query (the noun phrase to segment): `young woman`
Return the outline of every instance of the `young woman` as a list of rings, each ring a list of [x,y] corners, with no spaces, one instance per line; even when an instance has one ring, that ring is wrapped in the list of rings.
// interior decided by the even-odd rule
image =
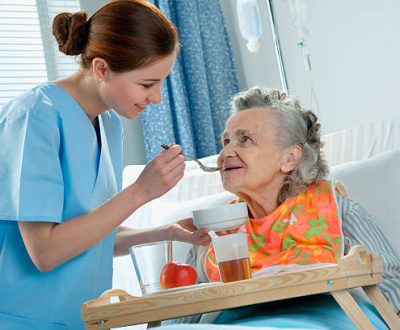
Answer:
[[[54,82],[43,83],[6,104],[0,111],[0,177],[1,187],[0,210],[0,321],[1,329],[80,329],[84,327],[80,314],[81,303],[96,297],[111,287],[113,255],[127,254],[129,246],[145,242],[161,240],[180,240],[200,244],[209,243],[208,235],[203,231],[195,231],[189,219],[151,230],[136,230],[119,226],[127,217],[142,205],[170,190],[183,177],[184,163],[180,146],[174,145],[151,161],[135,183],[121,191],[122,163],[122,140],[120,116],[132,119],[138,117],[149,103],[160,103],[162,83],[169,73],[174,62],[179,45],[175,26],[155,7],[141,0],[122,0],[111,2],[101,8],[88,21],[85,12],[59,14],[53,21],[53,33],[62,52],[68,55],[80,55],[80,69],[71,76]]]

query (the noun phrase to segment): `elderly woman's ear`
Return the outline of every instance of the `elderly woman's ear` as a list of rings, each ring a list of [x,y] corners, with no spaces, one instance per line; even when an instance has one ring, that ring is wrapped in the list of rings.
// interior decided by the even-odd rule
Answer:
[[[285,150],[283,154],[283,158],[281,167],[281,171],[285,173],[288,173],[292,171],[300,161],[302,156],[302,147],[299,145],[295,145],[291,147],[290,147]]]

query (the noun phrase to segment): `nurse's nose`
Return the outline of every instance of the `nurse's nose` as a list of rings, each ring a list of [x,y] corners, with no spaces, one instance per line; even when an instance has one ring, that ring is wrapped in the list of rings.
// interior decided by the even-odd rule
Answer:
[[[155,86],[155,87],[150,96],[148,97],[149,103],[158,104],[160,103],[162,99],[161,92],[162,88],[162,84],[159,84],[159,86]]]

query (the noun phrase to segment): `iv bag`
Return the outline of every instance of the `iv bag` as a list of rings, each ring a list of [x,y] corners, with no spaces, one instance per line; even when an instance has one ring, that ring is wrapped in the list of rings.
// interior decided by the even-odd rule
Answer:
[[[237,0],[237,11],[240,31],[242,36],[247,40],[247,47],[250,52],[256,52],[260,49],[260,44],[259,40],[262,34],[262,27],[260,13],[258,4],[257,0]]]

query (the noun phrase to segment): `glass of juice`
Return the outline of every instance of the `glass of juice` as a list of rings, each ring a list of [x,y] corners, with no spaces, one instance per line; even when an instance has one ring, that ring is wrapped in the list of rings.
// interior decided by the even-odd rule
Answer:
[[[248,251],[247,234],[242,232],[237,233],[213,237],[212,241],[214,248],[222,282],[229,282],[247,279],[251,279],[251,274]]]

